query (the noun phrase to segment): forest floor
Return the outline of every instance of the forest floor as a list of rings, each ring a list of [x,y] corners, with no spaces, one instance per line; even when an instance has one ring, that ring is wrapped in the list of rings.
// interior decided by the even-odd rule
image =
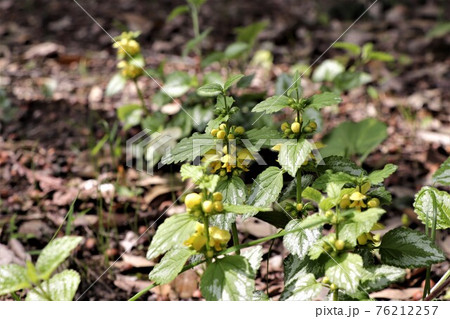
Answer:
[[[119,167],[113,167],[107,152],[93,158],[90,153],[94,144],[106,134],[99,120],[114,121],[116,108],[126,102],[139,100],[135,91],[131,86],[118,98],[104,96],[105,87],[115,71],[115,57],[110,37],[72,1],[25,1],[3,0],[0,5],[3,14],[0,24],[0,86],[6,94],[0,98],[0,264],[12,261],[24,263],[24,250],[33,256],[43,248],[63,222],[71,204],[77,196],[72,232],[86,238],[69,265],[83,274],[78,297],[87,289],[81,300],[125,300],[149,284],[148,273],[155,263],[144,258],[152,235],[164,218],[147,230],[169,206],[167,216],[183,210],[183,205],[171,200],[182,193],[182,183],[165,171],[150,177],[124,165],[124,158]],[[364,166],[373,170],[389,162],[400,167],[387,181],[387,187],[393,194],[394,200],[383,222],[389,229],[401,225],[401,214],[407,214],[415,227],[420,228],[412,208],[415,193],[423,186],[431,184],[431,175],[450,154],[450,36],[430,37],[429,33],[444,10],[431,2],[415,6],[377,4],[340,39],[359,44],[373,42],[377,50],[389,52],[398,59],[392,64],[369,64],[367,72],[382,80],[374,85],[380,97],[372,100],[362,87],[344,95],[339,109],[326,109],[324,113],[325,133],[344,120],[358,120],[373,116],[387,124],[389,136],[365,161]],[[259,75],[252,85],[254,91],[273,91],[275,77],[297,63],[310,64],[326,50],[367,7],[356,8],[354,13],[338,5],[332,8],[315,1],[269,0],[256,7],[249,2],[232,0],[224,6],[221,1],[209,1],[202,10],[201,23],[214,29],[204,46],[206,51],[221,50],[232,41],[232,28],[264,19],[270,20],[270,26],[261,34],[258,47],[270,50],[275,57],[271,70]],[[120,0],[100,6],[98,1],[78,1],[114,37],[123,28],[143,31],[140,40],[147,65],[155,68],[165,59],[167,68],[195,72],[195,59],[180,57],[183,46],[190,37],[190,23],[187,17],[180,17],[167,24],[164,18],[178,2],[169,0],[161,7],[160,2]],[[283,257],[287,254],[280,241],[276,241],[269,252],[270,243],[264,246],[264,262],[257,280],[257,289],[268,290],[270,297],[277,299],[283,287]],[[198,274],[193,270],[184,273],[172,283],[154,289],[143,298],[150,300],[202,299],[197,287]],[[374,298],[411,300],[419,297],[425,269],[408,272],[406,281],[377,293]],[[275,227],[250,219],[239,224],[240,239],[244,241],[273,233]],[[104,191],[104,201],[99,200],[97,185],[111,183],[118,179],[129,187],[142,189],[141,195]],[[450,237],[448,232],[439,232],[438,242],[450,259]],[[143,78],[140,82],[148,99],[159,86],[150,79]],[[446,262],[433,268],[433,279],[438,279],[450,264]],[[317,86],[306,77],[302,82],[307,92],[317,91]],[[332,48],[321,59],[331,58],[338,52]],[[328,22],[318,13],[328,12]],[[138,132],[132,129],[124,139]],[[35,14],[41,7],[47,8],[39,14]]]

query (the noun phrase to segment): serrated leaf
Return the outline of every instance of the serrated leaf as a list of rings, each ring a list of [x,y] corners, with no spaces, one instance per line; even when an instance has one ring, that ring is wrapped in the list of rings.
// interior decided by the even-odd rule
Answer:
[[[247,205],[235,205],[225,204],[224,207],[224,211],[228,213],[239,214],[243,215],[245,214],[254,215],[262,211],[270,211],[271,209],[267,207],[258,207]]]
[[[450,185],[450,156],[449,158],[443,162],[439,168],[433,175],[433,182],[448,186]]]
[[[180,141],[170,152],[163,156],[161,162],[166,165],[168,164],[177,163],[188,161],[193,161],[196,157],[204,154],[215,146],[212,136],[208,134],[204,134],[194,133],[191,137],[185,138]]]
[[[307,99],[307,107],[311,107],[317,110],[319,110],[323,107],[338,104],[343,101],[342,100],[336,93],[329,92],[325,92],[325,93],[318,94],[311,97]]]
[[[197,89],[197,93],[199,96],[208,97],[213,97],[217,96],[222,93],[224,89],[221,84],[217,83],[209,83],[205,85],[204,85]]]
[[[66,236],[64,237],[55,239],[48,244],[41,252],[36,263],[36,269],[40,278],[44,279],[48,279],[53,271],[70,255],[73,249],[77,247],[80,242],[82,241],[82,237],[76,236]]]
[[[325,165],[319,165],[318,168],[321,172],[329,169],[333,171],[334,173],[341,172],[354,176],[358,177],[367,175],[367,172],[361,168],[352,161],[351,160],[341,156],[330,156],[323,159]]]
[[[229,89],[234,83],[238,81],[245,76],[242,74],[235,74],[237,75],[233,75],[227,79],[224,85],[224,89],[225,91]]]
[[[322,285],[317,282],[313,274],[308,273],[306,274],[300,274],[294,277],[290,280],[285,283],[285,288],[281,295],[280,300],[295,301],[304,301],[311,300],[316,297],[320,293],[322,289]]]
[[[245,257],[249,263],[252,269],[255,274],[257,273],[260,267],[262,259],[263,253],[263,247],[259,245],[258,245],[241,250],[241,256]]]
[[[185,165],[182,165],[180,171],[182,179],[182,181],[186,181],[185,180],[190,178],[191,179],[195,182],[199,180],[203,177],[204,173],[203,168],[204,167],[187,164],[183,164]]]
[[[246,88],[250,86],[255,76],[254,72],[253,74],[242,77],[243,78],[239,80],[236,86],[239,88]]]
[[[190,249],[184,248],[177,248],[171,250],[167,252],[158,264],[152,270],[149,275],[149,279],[153,281],[159,285],[170,283],[180,272],[189,258],[196,253],[195,251]]]
[[[323,197],[321,193],[317,190],[311,187],[307,187],[303,190],[302,194],[302,198],[303,198],[314,201],[314,202],[319,203],[322,199]]]
[[[311,229],[301,229],[302,221],[300,220],[291,220],[286,226],[286,231],[290,231],[295,229],[299,229],[298,231],[291,233],[286,234],[283,238],[283,243],[286,248],[293,254],[297,256],[301,259],[306,256],[310,247],[314,245],[321,235],[321,232],[319,227]]]
[[[108,84],[105,93],[106,96],[111,96],[116,94],[122,91],[123,90],[125,86],[127,81],[125,77],[123,77],[120,73],[116,73],[111,79]]]
[[[277,112],[288,106],[289,102],[289,98],[287,96],[283,95],[279,95],[277,96],[273,96],[257,104],[252,110],[252,112],[264,112],[267,114],[269,114]]]
[[[209,121],[205,130],[206,134],[210,134],[213,129],[217,129],[221,123],[225,122],[229,119],[229,115],[220,115],[217,117]]]
[[[319,190],[323,190],[326,189],[327,185],[330,183],[334,183],[339,186],[342,187],[346,184],[353,184],[357,181],[355,177],[345,173],[341,172],[333,173],[328,172],[316,179],[313,184],[312,187]]]
[[[246,203],[257,207],[269,207],[272,203],[276,201],[282,189],[283,185],[283,171],[276,167],[269,167],[259,174],[255,180],[250,191],[250,194]]]
[[[357,237],[364,233],[370,232],[373,226],[377,223],[379,219],[385,212],[383,209],[377,208],[369,208],[367,211],[361,212],[355,211],[352,217],[349,218],[339,225],[339,230],[338,235],[340,239],[349,243],[356,246],[356,241]]]
[[[392,199],[392,195],[383,187],[379,187],[369,191],[367,194],[368,195],[371,197],[375,197],[379,199],[381,205],[386,205],[391,203]]]
[[[361,279],[364,274],[363,263],[362,258],[358,255],[350,253],[346,253],[339,255],[335,258],[328,261],[325,267],[326,269],[325,273],[332,283],[336,284],[338,288],[343,289],[346,293],[351,294],[356,293],[358,290],[359,283]]]
[[[262,128],[260,129],[252,129],[246,132],[246,136],[249,141],[251,145],[244,144],[249,150],[254,151],[259,151],[260,148],[264,147],[266,148],[274,146],[278,140],[283,139],[280,131],[275,129],[267,128]]]
[[[450,228],[450,194],[444,191],[440,191],[433,187],[425,186],[416,194],[414,204],[415,211],[421,221],[425,224],[430,228],[432,228],[434,217],[434,210],[436,210],[436,229],[445,229]],[[434,194],[436,206],[434,205],[433,196]]]
[[[186,240],[194,233],[197,222],[194,217],[187,213],[183,213],[172,216],[166,219],[158,228],[150,244],[147,254],[147,259],[153,259],[173,248],[182,247],[184,241]]]
[[[245,184],[242,179],[236,176],[232,176],[231,178],[227,177],[220,179],[217,185],[216,191],[222,193],[223,197],[223,202],[228,204],[239,205],[245,202],[246,196],[246,188]]]
[[[361,53],[361,49],[357,44],[346,42],[342,42],[340,41],[333,44],[334,49],[335,48],[338,48],[343,49],[350,53],[351,53],[356,56],[360,55]]]
[[[445,256],[432,240],[424,234],[420,232],[406,228],[397,228],[390,231],[383,236],[381,244],[379,248],[382,263],[388,265],[404,268],[410,268],[427,267],[435,263],[438,263],[445,260]]]
[[[373,266],[366,268],[367,274],[362,277],[361,284],[361,288],[368,292],[377,291],[381,290],[387,287],[392,283],[394,283],[403,280],[407,272],[404,269],[386,265],[380,265],[378,266]]]
[[[313,145],[309,141],[305,139],[300,139],[299,141],[292,143],[290,141],[283,144],[281,146],[278,158],[278,160],[283,169],[287,171],[291,176],[295,177],[298,170],[301,166],[308,158],[310,154],[313,149]]]
[[[27,272],[25,268],[21,266],[14,264],[4,265],[0,266],[0,295],[2,295],[20,290],[22,289],[32,287],[27,276]]]
[[[229,301],[239,301],[252,300],[255,283],[255,274],[249,262],[243,256],[239,256],[227,256],[221,259],[217,259],[207,267],[201,279],[200,288],[203,296],[210,301],[224,300]]]
[[[368,179],[371,183],[372,184],[378,184],[383,182],[385,178],[389,177],[392,174],[396,171],[398,167],[396,165],[392,164],[386,164],[384,168],[381,170],[377,170],[372,172],[368,175]]]
[[[44,291],[45,291],[52,301],[72,301],[80,283],[80,275],[76,271],[72,270],[65,270],[55,275],[49,280],[42,283],[41,285]],[[26,301],[46,301],[49,300],[39,293],[38,289],[33,289],[27,294]]]

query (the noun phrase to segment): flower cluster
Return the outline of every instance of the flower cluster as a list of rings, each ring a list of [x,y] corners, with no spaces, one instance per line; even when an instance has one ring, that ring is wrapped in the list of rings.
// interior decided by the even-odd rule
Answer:
[[[378,198],[374,197],[370,198],[366,194],[372,185],[368,182],[360,186],[357,186],[352,193],[343,195],[343,196],[340,202],[340,208],[345,209],[350,208],[354,208],[360,211],[365,208],[374,208],[380,206],[380,202]]]
[[[117,54],[119,61],[116,67],[121,70],[121,75],[126,78],[131,79],[136,79],[144,73],[142,68],[143,64],[141,53],[141,49],[139,43],[134,39],[139,36],[139,32],[123,32],[120,36],[116,37],[113,46],[117,50]]]
[[[231,237],[229,232],[214,226],[208,228],[209,236],[209,247],[215,251],[218,252],[226,248],[227,244]],[[204,252],[207,241],[207,238],[204,224],[200,223],[197,223],[195,233],[184,242],[184,245],[199,252]]]
[[[288,122],[284,122],[281,126],[281,130],[282,130],[285,138],[295,139],[300,137],[303,134],[307,135],[315,132],[317,128],[317,123],[314,121],[309,121],[305,126],[305,123],[303,123],[302,119],[295,118],[294,122],[290,124]]]
[[[212,194],[211,199],[204,198],[203,194],[193,193],[187,195],[185,199],[185,203],[187,208],[188,213],[190,213],[197,217],[211,215],[221,213],[224,209],[222,199],[223,201],[223,197],[220,192],[216,192]]]
[[[220,149],[212,149],[205,154],[202,161],[208,163],[211,169],[211,173],[219,172],[219,176],[224,176],[229,173],[232,173],[238,175],[243,171],[248,171],[248,167],[255,158],[251,152],[247,149],[237,145],[236,140],[242,137],[246,130],[241,126],[233,126],[229,127],[225,124],[221,124],[218,129],[213,129],[210,134],[220,140],[223,140],[224,146]]]

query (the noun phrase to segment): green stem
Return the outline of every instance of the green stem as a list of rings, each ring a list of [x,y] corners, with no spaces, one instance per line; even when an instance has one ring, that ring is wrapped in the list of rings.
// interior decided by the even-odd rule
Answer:
[[[144,97],[142,92],[137,82],[137,79],[133,79],[133,81],[135,85],[137,92],[141,102],[141,105],[142,109],[146,115],[150,115],[150,111],[147,109]]]
[[[425,300],[429,301],[432,300],[437,297],[443,292],[446,287],[450,285],[450,268],[433,288],[430,293],[426,298]]]
[[[235,222],[231,225],[233,244],[233,246],[239,246],[239,240],[237,227]],[[237,255],[240,255],[240,250],[239,248],[236,252]]]
[[[11,292],[11,295],[15,301],[20,301],[21,300],[19,296],[14,292]]]
[[[203,219],[204,221],[204,230],[206,238],[206,261],[208,265],[210,264],[211,260],[211,259],[208,255],[208,253],[211,249],[210,245],[209,226],[209,218],[206,216],[205,215]]]
[[[333,301],[338,301],[339,299],[338,289],[336,289],[335,291],[334,289],[333,296]]]
[[[301,168],[299,168],[296,174],[296,195],[297,203],[301,203],[302,201],[302,190],[301,179],[302,177],[301,172]]]
[[[430,237],[433,242],[435,242],[436,238],[436,232],[437,212],[437,203],[436,198],[433,192],[431,192],[432,199],[433,203],[433,218]],[[423,299],[425,299],[430,292],[431,288],[431,266],[430,266],[426,268],[426,273],[425,286],[423,292]]]
[[[191,16],[193,25],[194,37],[197,38],[200,36],[200,31],[198,15],[198,8],[194,5],[190,5],[191,11]],[[202,54],[200,42],[196,47],[196,53],[198,54],[199,58],[200,62],[201,60],[201,56]]]

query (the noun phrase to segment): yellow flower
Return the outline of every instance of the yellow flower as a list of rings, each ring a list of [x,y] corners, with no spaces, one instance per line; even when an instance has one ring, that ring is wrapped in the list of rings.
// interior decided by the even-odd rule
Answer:
[[[345,209],[349,207],[351,203],[350,200],[350,199],[348,194],[344,194],[340,202],[340,207],[341,209]]]
[[[231,238],[230,234],[228,231],[220,229],[220,228],[214,226],[209,228],[210,238],[210,247],[215,249],[217,251],[221,251],[223,247],[225,247],[228,242]]]
[[[192,194],[188,194],[185,199],[185,203],[187,208],[191,209],[195,207],[200,205],[202,199],[200,195],[196,193],[190,193]]]
[[[301,127],[300,123],[296,122],[294,122],[293,124],[292,122],[291,128],[292,132],[297,133],[299,133],[301,128]]]
[[[362,206],[362,208],[366,208],[368,206],[364,203],[364,199],[368,198],[363,194],[357,191],[355,192],[353,192],[350,196],[350,200],[353,201],[349,206],[351,208],[356,208],[360,210]]]

